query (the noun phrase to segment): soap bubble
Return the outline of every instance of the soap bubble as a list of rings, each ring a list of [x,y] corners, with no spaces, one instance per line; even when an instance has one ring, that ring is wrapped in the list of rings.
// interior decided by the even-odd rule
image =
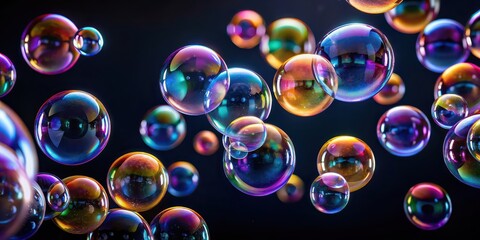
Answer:
[[[169,150],[174,148],[181,144],[186,135],[186,123],[184,117],[172,107],[168,105],[160,105],[151,109],[146,113],[141,122],[139,131],[144,143],[153,149],[158,150]]]
[[[13,88],[16,82],[16,70],[13,64],[10,59],[6,56],[0,53],[0,98],[1,98],[7,95]]]
[[[73,44],[76,49],[84,56],[93,56],[99,53],[103,46],[103,38],[99,31],[92,27],[83,27],[76,32],[73,39]]]
[[[403,0],[399,5],[385,13],[385,17],[389,25],[398,31],[403,33],[410,34],[418,33],[424,29],[426,25],[436,18],[440,10],[440,0]]]
[[[339,212],[345,208],[349,200],[350,192],[349,185],[343,176],[335,172],[326,172],[317,177],[313,182],[310,189],[310,198],[312,203],[317,210],[324,213],[330,214],[334,214]]]
[[[239,48],[250,49],[258,45],[262,37],[265,33],[265,26],[263,18],[256,12],[252,10],[243,10],[235,14],[230,22],[227,27],[227,33],[230,37],[232,42]]]
[[[175,206],[164,210],[157,214],[149,224],[155,239],[185,239],[206,240],[210,239],[208,226],[202,216],[195,211],[189,208],[179,206]]]

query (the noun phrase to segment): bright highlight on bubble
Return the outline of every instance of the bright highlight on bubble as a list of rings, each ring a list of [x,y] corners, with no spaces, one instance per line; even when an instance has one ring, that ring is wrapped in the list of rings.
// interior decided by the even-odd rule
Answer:
[[[256,47],[259,43],[262,37],[265,33],[265,24],[263,19],[261,15],[256,12],[252,10],[243,10],[235,14],[227,26],[227,33],[230,37],[231,41],[239,48],[250,49]]]
[[[476,121],[470,128],[467,134],[467,138],[466,141],[467,147],[472,156],[478,161],[480,161],[480,121]]]
[[[427,24],[436,18],[440,10],[440,0],[403,0],[399,5],[385,13],[385,17],[389,25],[396,30],[403,33],[410,34],[414,34],[419,32],[423,30]]]
[[[350,192],[349,185],[343,176],[335,172],[327,172],[322,174],[315,179],[311,185],[310,190],[310,199],[314,207],[319,211],[323,213],[330,214],[334,214],[339,212],[345,208],[349,200],[350,196]]]
[[[435,99],[432,105],[431,110],[432,118],[437,125],[445,129],[449,129],[455,125],[458,121],[468,116],[468,107],[467,103],[464,98],[459,95],[455,94],[444,94]]]
[[[92,27],[83,27],[76,32],[73,39],[73,44],[76,49],[84,56],[93,56],[99,53],[102,48],[104,43],[103,38],[100,32],[96,29]]]
[[[0,53],[0,98],[1,98],[7,95],[13,88],[16,82],[16,70],[13,64],[10,59],[6,56]]]
[[[141,122],[139,131],[143,141],[147,145],[151,148],[157,150],[169,150],[174,148],[181,144],[186,135],[186,123],[184,117],[172,107],[168,105],[160,105],[151,109],[146,113]]]

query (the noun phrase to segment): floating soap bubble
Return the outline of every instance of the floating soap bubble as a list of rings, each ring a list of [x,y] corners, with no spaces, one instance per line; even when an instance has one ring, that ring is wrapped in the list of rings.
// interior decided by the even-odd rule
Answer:
[[[304,193],[304,183],[301,178],[294,174],[292,174],[286,184],[276,192],[277,196],[279,200],[285,203],[290,203],[297,202],[303,197]]]
[[[349,4],[358,10],[364,12],[364,13],[375,14],[384,13],[390,10],[395,7],[403,1],[401,0],[350,0],[346,0]]]
[[[111,128],[110,118],[103,104],[94,96],[87,92],[76,90],[69,90],[57,93],[51,97],[42,105],[37,114],[34,128],[36,140],[38,145],[45,155],[51,159],[61,164],[68,165],[76,165],[83,164],[90,161],[100,154],[107,144],[110,136]]]
[[[392,74],[386,85],[375,95],[373,97],[374,101],[380,104],[385,105],[389,105],[394,104],[401,100],[403,98],[405,91],[405,85],[401,77],[395,73],[392,73]]]
[[[403,0],[399,5],[389,11],[385,12],[385,17],[389,25],[398,31],[403,33],[410,34],[418,33],[424,29],[426,25],[436,18],[440,10],[440,0]]]
[[[107,175],[107,183],[109,194],[117,205],[125,209],[140,212],[146,211],[156,206],[163,198],[167,190],[169,183],[168,173],[160,160],[154,156],[150,154],[142,152],[131,152],[118,157],[112,164]]]
[[[6,96],[13,88],[15,84],[16,80],[16,70],[13,64],[10,59],[6,56],[0,53],[0,98]]]
[[[423,182],[415,185],[409,189],[404,199],[404,210],[407,217],[410,222],[417,227],[424,230],[434,230],[443,227],[448,221],[452,212],[452,204],[448,193],[440,186],[436,184]]]
[[[273,22],[268,26],[266,34],[262,38],[260,44],[260,49],[267,62],[274,68],[277,69],[288,59],[296,55],[304,53],[312,53],[315,49],[315,41],[314,34],[306,23],[296,18],[280,18]]]
[[[76,32],[73,39],[73,44],[75,48],[79,51],[81,55],[86,56],[93,56],[99,53],[102,48],[104,43],[103,38],[100,32],[96,29],[92,27],[83,27]]]
[[[145,115],[140,125],[139,131],[144,143],[153,149],[158,150],[170,150],[182,143],[186,135],[186,123],[184,117],[172,107],[168,105],[160,105],[149,110]]]
[[[172,195],[178,197],[182,197],[187,196],[193,193],[198,186],[199,178],[199,174],[195,166],[188,162],[182,161],[177,161],[170,165],[167,169],[169,177],[169,181],[168,192]]]
[[[241,159],[245,158],[248,154],[248,148],[242,142],[236,141],[230,142],[225,134],[222,138],[225,150],[225,154],[228,154],[230,158]]]
[[[206,240],[210,239],[208,226],[202,216],[195,211],[189,208],[177,206],[169,208],[162,211],[154,217],[150,224],[151,229],[155,239],[185,239]]]
[[[225,63],[221,56],[211,49],[204,46],[196,45],[189,45],[178,49],[171,54],[166,60],[161,71],[160,81],[159,82],[162,95],[167,103],[181,113],[188,115],[201,115],[210,112],[219,106],[226,95],[230,82],[229,74]]]
[[[390,78],[394,68],[394,52],[386,36],[378,29],[369,25],[358,23],[353,23],[340,26],[327,33],[317,46],[315,53],[321,55],[331,62],[338,76],[338,89],[334,98],[341,101],[352,102],[363,101],[375,95],[383,88]]]
[[[215,133],[212,132],[207,130],[204,130],[199,132],[194,136],[193,143],[193,147],[194,149],[197,153],[202,155],[207,156],[214,154],[218,150],[219,146],[219,142],[218,138]]]
[[[286,60],[278,69],[273,81],[273,92],[280,105],[288,112],[300,116],[313,116],[322,112],[330,106],[334,99],[333,97],[338,87],[338,81],[335,70],[330,62],[321,56],[312,54],[300,54]]]
[[[452,19],[438,19],[429,23],[418,36],[416,44],[416,50],[417,58],[423,66],[433,72],[440,73],[444,71],[449,67],[455,64],[463,62],[468,58],[470,51],[467,42],[464,37],[464,26]]]
[[[468,45],[469,45],[471,53],[478,58],[480,58],[480,10],[479,10],[473,14],[470,18],[465,28],[465,37]]]
[[[80,55],[71,42],[75,34],[78,30],[74,23],[64,16],[56,14],[45,14],[35,18],[28,24],[23,33],[21,39],[21,49],[24,59],[31,68],[40,73],[51,75],[63,73],[73,67],[77,61]]]
[[[264,143],[267,136],[267,130],[265,125],[263,121],[257,117],[249,116],[245,116],[235,119],[237,120],[232,121],[230,125],[226,128],[225,135],[227,137],[225,145],[230,146],[232,143],[237,142],[241,143],[242,146],[245,146],[247,152],[253,151],[261,147]]]
[[[42,190],[44,196],[46,200],[45,220],[49,220],[58,215],[63,211],[69,206],[70,199],[70,195],[67,187],[60,178],[52,174],[48,173],[38,173],[35,180],[38,184]]]
[[[256,12],[252,10],[242,10],[234,15],[230,22],[227,26],[227,33],[230,37],[231,41],[239,48],[250,49],[258,45],[262,37],[265,33],[265,24],[263,19],[261,15]]]
[[[234,187],[246,194],[253,196],[264,196],[275,192],[285,185],[293,172],[295,167],[295,153],[293,144],[291,140],[285,132],[276,126],[269,124],[265,124],[267,131],[267,136],[263,145],[258,149],[249,153],[243,158],[238,159],[234,158],[226,151],[223,158],[223,167],[227,178]]]
[[[458,121],[468,116],[468,107],[467,103],[464,98],[459,95],[455,94],[444,94],[435,99],[432,105],[431,112],[432,118],[437,125],[445,129],[449,129],[455,125]]]
[[[350,136],[338,136],[330,139],[320,148],[317,158],[317,169],[320,175],[329,172],[334,172],[343,176],[348,183],[350,192],[356,191],[364,187],[371,179],[374,173],[375,167],[375,157],[370,147],[362,140],[358,138]]]
[[[466,144],[468,149],[471,154],[476,160],[480,161],[480,121],[476,121],[470,128],[467,135]]]
[[[343,176],[335,172],[326,172],[317,177],[313,182],[310,188],[310,199],[314,207],[319,211],[328,214],[334,214],[339,212],[345,208],[349,200],[350,192],[349,185]]]

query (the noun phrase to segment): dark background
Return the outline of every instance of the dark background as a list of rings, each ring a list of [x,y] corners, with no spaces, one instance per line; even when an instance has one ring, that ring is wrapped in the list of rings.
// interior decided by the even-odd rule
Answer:
[[[167,167],[177,160],[185,160],[194,164],[200,172],[200,182],[196,191],[190,196],[178,198],[168,194],[153,210],[141,213],[148,222],[164,208],[178,205],[190,207],[200,213],[208,223],[211,239],[309,239],[366,237],[425,239],[441,239],[480,234],[480,190],[464,185],[450,174],[443,161],[441,148],[446,131],[435,125],[431,119],[430,108],[433,101],[433,86],[439,75],[424,68],[418,61],[415,54],[416,35],[406,35],[393,30],[386,22],[383,14],[369,15],[356,10],[343,0],[209,1],[136,1],[122,2],[33,0],[29,1],[5,1],[1,3],[0,25],[2,32],[0,39],[0,52],[12,59],[18,74],[17,83],[10,94],[1,99],[17,112],[32,133],[36,113],[44,101],[57,92],[74,89],[90,92],[102,101],[111,116],[112,134],[106,149],[91,162],[75,167],[61,165],[49,159],[37,148],[39,156],[39,170],[55,174],[62,178],[78,174],[94,177],[106,187],[106,174],[111,163],[118,157],[130,151],[145,151],[156,155]],[[205,116],[185,116],[187,123],[187,136],[181,145],[171,151],[156,151],[147,147],[141,139],[138,130],[141,119],[147,110],[164,102],[158,84],[161,66],[169,54],[180,47],[189,44],[200,44],[213,48],[223,57],[229,67],[244,67],[257,72],[271,85],[275,70],[266,63],[257,48],[249,50],[237,48],[230,40],[225,30],[232,16],[237,12],[246,9],[255,10],[263,16],[267,24],[281,17],[296,17],[307,23],[313,31],[317,41],[331,29],[348,22],[361,22],[373,25],[386,34],[394,49],[396,58],[394,71],[402,77],[406,86],[406,95],[397,105],[406,104],[418,107],[429,117],[432,125],[431,141],[423,151],[413,157],[397,157],[390,154],[379,145],[375,131],[378,118],[392,106],[382,106],[370,99],[363,102],[351,103],[336,101],[324,112],[312,117],[300,117],[289,114],[274,101],[270,118],[265,122],[280,126],[294,141],[297,158],[295,173],[305,181],[306,193],[300,202],[289,204],[281,203],[275,194],[263,197],[254,197],[243,194],[230,184],[223,173],[221,149],[215,155],[207,157],[197,154],[192,147],[193,135],[202,130],[213,130]],[[373,149],[376,159],[376,169],[372,179],[364,188],[351,194],[350,202],[344,210],[334,215],[321,214],[311,205],[308,193],[309,185],[317,175],[316,158],[319,149],[329,139],[338,135],[353,135],[363,140]],[[105,42],[103,50],[94,57],[81,57],[73,68],[62,74],[50,76],[37,73],[26,64],[20,52],[20,37],[25,27],[33,18],[46,13],[61,14],[72,20],[78,27],[91,26],[97,28],[103,35]],[[453,212],[449,221],[443,228],[433,231],[419,230],[407,220],[402,205],[405,194],[412,185],[425,181],[437,183],[446,189],[452,200]],[[480,8],[480,2],[471,0],[443,0],[438,18],[452,18],[465,25],[471,14]],[[86,239],[86,235],[71,235],[59,229],[50,221],[45,221],[33,239]],[[470,56],[469,62],[480,64],[474,56]],[[111,199],[111,208],[117,207]]]

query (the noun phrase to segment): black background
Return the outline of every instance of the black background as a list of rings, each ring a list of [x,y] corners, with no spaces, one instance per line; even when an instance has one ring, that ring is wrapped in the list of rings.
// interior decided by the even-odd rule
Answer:
[[[439,75],[424,68],[418,61],[415,54],[416,35],[402,34],[392,29],[386,22],[383,14],[369,15],[355,10],[345,0],[207,1],[131,1],[124,3],[117,1],[30,1],[5,1],[1,3],[0,25],[2,34],[0,38],[0,52],[12,59],[18,74],[17,83],[9,94],[1,100],[17,112],[32,133],[36,113],[45,100],[57,92],[74,89],[90,92],[102,101],[110,115],[112,123],[111,138],[105,150],[91,162],[75,167],[61,165],[49,159],[37,148],[39,156],[39,170],[52,173],[62,178],[78,174],[94,177],[106,187],[106,174],[111,163],[118,157],[130,151],[145,151],[156,155],[167,167],[177,160],[185,160],[194,164],[200,172],[200,182],[196,191],[190,196],[178,198],[168,194],[153,210],[141,213],[148,222],[164,208],[178,205],[190,207],[200,213],[208,223],[211,239],[310,239],[366,237],[424,239],[441,239],[480,234],[480,190],[467,186],[453,177],[444,164],[441,149],[446,130],[435,125],[431,119],[430,108],[433,101],[433,86]],[[222,56],[229,67],[245,67],[261,74],[271,87],[275,70],[266,63],[257,48],[249,50],[237,48],[230,40],[225,30],[232,16],[237,12],[245,9],[255,10],[263,16],[267,24],[281,17],[296,17],[309,24],[318,42],[329,30],[346,23],[361,22],[373,25],[387,35],[395,51],[395,71],[405,80],[406,94],[397,105],[406,104],[418,107],[428,116],[432,125],[431,140],[423,151],[413,157],[397,157],[390,154],[379,145],[375,131],[378,118],[392,106],[381,106],[371,99],[356,103],[335,101],[327,110],[313,117],[299,117],[288,113],[274,100],[270,117],[266,122],[279,126],[290,136],[294,143],[297,159],[295,171],[305,182],[307,194],[298,203],[286,204],[279,201],[275,194],[263,197],[254,197],[243,194],[230,184],[223,173],[221,149],[215,155],[207,157],[197,154],[192,147],[193,135],[202,130],[213,130],[205,116],[185,116],[187,123],[187,136],[181,145],[171,151],[156,151],[147,147],[141,139],[138,130],[141,119],[147,110],[164,102],[158,84],[161,66],[169,54],[180,47],[189,44],[201,44],[212,48]],[[317,175],[316,158],[319,149],[329,139],[338,135],[351,135],[362,139],[373,149],[376,159],[376,169],[372,179],[365,187],[351,194],[350,202],[344,210],[334,215],[319,213],[310,202],[307,189]],[[45,13],[61,14],[72,20],[78,27],[91,26],[97,28],[103,35],[105,42],[103,50],[94,57],[81,57],[73,68],[62,74],[50,76],[37,73],[26,64],[20,52],[20,37],[26,25],[34,18]],[[424,181],[437,183],[445,188],[452,200],[453,212],[449,221],[444,227],[434,231],[419,230],[407,220],[402,206],[404,196],[411,186]],[[480,2],[476,0],[443,0],[438,18],[452,18],[464,25],[473,13],[480,8]],[[50,221],[45,221],[33,239],[86,239],[86,235],[71,235],[59,229]],[[479,60],[472,55],[467,61],[480,64]],[[110,200],[111,209],[117,206]]]

